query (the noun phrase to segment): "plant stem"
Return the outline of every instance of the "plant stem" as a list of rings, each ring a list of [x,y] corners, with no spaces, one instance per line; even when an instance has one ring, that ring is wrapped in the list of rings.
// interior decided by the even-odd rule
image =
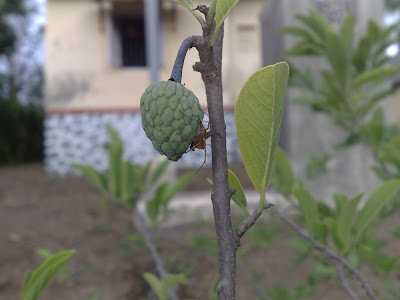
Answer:
[[[212,160],[213,182],[213,190],[211,196],[217,238],[217,242],[219,253],[219,281],[217,289],[219,300],[235,300],[236,260],[236,248],[237,241],[236,236],[233,231],[230,215],[230,199],[231,195],[228,184],[227,163],[226,138],[226,125],[224,120],[222,82],[220,69],[221,63],[219,51],[222,51],[222,35],[218,40],[220,45],[216,45],[217,50],[212,48],[203,37],[197,37],[195,45],[199,53],[200,61],[193,66],[194,70],[200,72],[203,81],[205,85],[211,130],[215,133],[212,136]],[[214,51],[215,51],[219,61],[215,62],[214,57]],[[220,34],[223,35],[222,29]]]
[[[339,277],[341,281],[342,286],[346,292],[352,300],[357,300],[359,299],[357,295],[352,289],[346,277],[346,275],[343,268],[343,265],[339,263],[334,259],[331,257],[327,256],[328,259],[335,268]]]
[[[150,252],[152,258],[155,264],[156,269],[158,274],[160,278],[161,278],[169,273],[166,270],[164,262],[162,258],[158,253],[157,248],[152,239],[150,231],[147,226],[147,222],[145,216],[139,211],[138,204],[143,200],[138,200],[133,208],[132,215],[132,221],[134,228],[138,230],[144,239],[146,246]],[[180,300],[174,290],[170,290],[168,295],[170,300]]]
[[[188,50],[193,47],[193,44],[195,40],[195,39],[194,35],[190,37],[186,38],[182,43],[178,51],[171,75],[170,81],[171,80],[173,80],[177,82],[181,83],[183,67],[185,58]]]

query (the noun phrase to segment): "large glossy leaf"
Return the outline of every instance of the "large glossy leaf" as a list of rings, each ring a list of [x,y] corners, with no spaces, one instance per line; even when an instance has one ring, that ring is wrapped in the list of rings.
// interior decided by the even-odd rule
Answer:
[[[44,290],[51,280],[56,274],[71,257],[75,251],[73,250],[65,250],[57,253],[49,257],[37,270],[28,272],[25,280],[22,295],[22,300],[36,300],[39,296]]]
[[[235,174],[230,170],[228,168],[228,177],[229,187],[235,189],[235,192],[231,198],[231,200],[241,208],[248,217],[250,214],[247,207],[247,201],[242,187],[239,180]]]
[[[356,241],[358,240],[366,228],[377,216],[381,210],[385,205],[400,189],[400,182],[399,178],[394,180],[390,180],[385,182],[376,189],[371,194],[366,201],[362,209],[358,215],[355,223]]]
[[[244,163],[248,174],[253,184],[260,194],[264,194],[270,180],[272,163],[280,132],[280,128],[284,107],[289,68],[287,62],[282,62],[264,68],[253,74],[244,85],[239,95],[235,110],[235,119],[237,131],[238,141],[242,157]]]

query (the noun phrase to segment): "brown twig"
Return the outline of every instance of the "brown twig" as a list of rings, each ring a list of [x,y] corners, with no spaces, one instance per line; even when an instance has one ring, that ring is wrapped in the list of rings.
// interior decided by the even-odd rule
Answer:
[[[374,300],[378,299],[368,282],[357,268],[353,267],[345,258],[335,253],[330,249],[320,244],[312,237],[307,234],[295,223],[291,220],[283,213],[277,209],[275,209],[277,216],[291,227],[302,237],[308,241],[317,249],[325,253],[329,257],[333,259],[338,262],[344,266],[352,273],[353,273],[360,282],[364,290],[369,298]]]
[[[260,212],[257,210],[255,210],[251,215],[244,220],[243,220],[241,224],[236,228],[235,233],[237,237],[237,247],[241,246],[240,245],[240,240],[243,235],[256,223],[257,219],[261,216],[262,212]],[[275,205],[269,203],[265,206],[264,210],[265,209],[267,209]]]

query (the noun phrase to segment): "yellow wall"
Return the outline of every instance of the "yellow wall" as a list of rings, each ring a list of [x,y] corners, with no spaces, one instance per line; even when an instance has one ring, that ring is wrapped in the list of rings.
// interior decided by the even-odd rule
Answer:
[[[70,1],[66,0],[48,0],[48,23],[46,31],[46,107],[48,111],[55,110],[86,109],[111,109],[138,108],[140,96],[149,84],[149,70],[144,67],[119,68],[111,65],[108,50],[109,44],[106,26],[109,17],[107,13],[103,19],[99,17],[99,10],[97,2],[93,0]],[[234,9],[226,23],[223,66],[223,73],[225,105],[233,105],[240,89],[246,79],[261,66],[260,34],[258,22],[258,15],[263,4],[263,0],[242,0]],[[162,63],[160,71],[160,80],[168,80],[175,58],[181,42],[190,35],[201,34],[200,25],[186,9],[177,4],[175,19],[164,18],[162,25],[162,38],[163,46]],[[192,66],[198,59],[197,50],[193,49],[188,52],[184,69],[182,82],[198,96],[202,104],[205,105],[205,96],[204,87],[199,74],[192,70]]]

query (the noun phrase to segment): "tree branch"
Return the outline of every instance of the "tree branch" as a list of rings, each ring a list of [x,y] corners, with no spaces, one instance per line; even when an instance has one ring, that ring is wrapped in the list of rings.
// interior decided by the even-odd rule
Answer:
[[[138,203],[144,200],[139,201],[139,199],[134,206],[132,212],[132,222],[134,229],[137,229],[143,237],[145,241],[146,246],[150,252],[152,258],[155,264],[156,269],[159,276],[161,278],[168,274],[166,270],[164,262],[162,258],[158,253],[157,248],[152,239],[151,233],[147,226],[147,221],[145,217],[138,208]],[[169,299],[174,300],[180,300],[174,290],[169,290]]]
[[[368,282],[363,276],[359,270],[351,265],[345,258],[335,253],[330,249],[320,244],[312,237],[308,235],[296,224],[291,220],[283,213],[277,209],[274,209],[278,217],[290,226],[302,237],[307,240],[317,249],[325,253],[329,257],[340,263],[348,269],[352,273],[353,273],[360,282],[367,295],[371,299],[376,300],[378,299]]]
[[[339,263],[334,259],[331,257],[327,256],[328,259],[335,268],[337,272],[338,276],[341,281],[341,285],[352,300],[358,300],[358,297],[352,289],[346,277],[343,267],[343,265]]]
[[[217,239],[219,254],[219,282],[217,288],[219,299],[230,300],[235,300],[236,260],[236,248],[237,241],[236,236],[233,231],[230,215],[230,194],[228,182],[227,167],[226,132],[226,127],[224,119],[222,83],[220,68],[221,64],[221,59],[219,55],[222,51],[222,30],[219,42],[214,49],[206,40],[211,29],[207,25],[203,32],[203,37],[197,37],[194,45],[199,53],[200,61],[193,66],[194,70],[200,72],[203,81],[205,85],[211,130],[215,133],[211,136],[212,142],[212,156],[213,188],[211,196]],[[216,57],[218,61],[214,59],[214,51],[216,51]]]
[[[257,208],[252,214],[248,217],[236,228],[235,233],[237,237],[237,247],[241,246],[240,245],[240,240],[243,235],[256,223],[257,219],[261,216],[262,212],[259,212]],[[266,204],[264,209],[267,209],[275,205],[269,203],[267,204]]]

